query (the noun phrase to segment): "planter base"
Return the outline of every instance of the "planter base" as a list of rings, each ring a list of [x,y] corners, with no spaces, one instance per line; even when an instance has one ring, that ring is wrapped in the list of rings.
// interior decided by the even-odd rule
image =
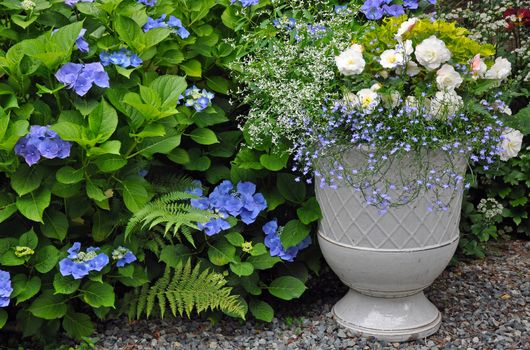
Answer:
[[[424,338],[434,333],[439,329],[441,322],[441,314],[422,292],[410,296],[393,298],[383,298],[364,295],[354,290],[350,289],[348,293],[333,306],[333,314],[338,323],[356,333],[366,337],[372,336],[380,340],[395,342],[401,342],[416,339]]]

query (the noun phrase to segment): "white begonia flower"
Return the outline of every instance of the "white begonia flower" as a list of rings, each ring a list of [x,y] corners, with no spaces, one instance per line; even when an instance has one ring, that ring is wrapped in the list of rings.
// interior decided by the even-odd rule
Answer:
[[[357,95],[359,103],[359,107],[363,112],[368,114],[372,113],[375,108],[379,105],[379,101],[380,99],[378,94],[374,91],[370,89],[364,89],[359,90],[357,94]]]
[[[405,57],[402,51],[395,50],[391,49],[387,50],[386,50],[381,54],[380,59],[380,63],[382,67],[390,69],[397,68],[395,67],[402,66],[405,62]]]
[[[460,75],[454,68],[454,67],[448,64],[444,64],[436,73],[436,82],[439,90],[453,90],[459,87],[463,81],[463,79]]]
[[[407,96],[405,100],[405,107],[411,109],[418,109],[419,107],[418,101],[415,96]]]
[[[499,81],[504,79],[508,77],[511,73],[511,64],[507,59],[500,57],[498,57],[495,61],[494,65],[485,73],[485,78],[488,79],[499,80]]]
[[[406,71],[407,75],[411,76],[411,77],[416,75],[420,73],[420,69],[418,65],[418,64],[413,61],[408,61],[406,67]]]
[[[415,53],[416,58],[418,62],[429,70],[433,70],[438,68],[442,64],[448,61],[451,57],[451,53],[443,41],[433,35],[428,38],[424,40],[416,46]]]
[[[435,95],[431,100],[430,107],[431,116],[439,118],[454,115],[464,106],[462,97],[457,94],[454,90],[449,90],[445,91],[438,91]]]
[[[474,56],[475,57],[471,60],[471,64],[472,78],[474,79],[483,78],[487,70],[487,66],[483,59],[482,60],[480,54],[478,54]]]
[[[524,79],[525,82],[530,81],[530,72],[529,72]]]
[[[358,96],[355,93],[349,92],[343,95],[343,102],[347,105],[354,107],[358,107],[359,105],[359,100]]]
[[[402,23],[395,36],[396,40],[401,41],[404,34],[411,30],[418,21],[418,18],[411,18],[406,21]]]
[[[364,70],[366,63],[363,57],[362,52],[362,47],[359,45],[353,45],[344,51],[338,56],[334,57],[339,71],[343,74],[347,76],[351,76],[360,74]]]
[[[521,149],[523,137],[524,135],[520,131],[510,128],[506,128],[503,132],[501,136],[502,139],[499,146],[502,150],[500,153],[500,158],[502,161],[506,161],[511,158],[516,157]]]

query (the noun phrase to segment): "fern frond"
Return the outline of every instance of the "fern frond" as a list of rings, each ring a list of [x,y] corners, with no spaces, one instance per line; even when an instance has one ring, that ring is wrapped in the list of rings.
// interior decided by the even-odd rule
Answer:
[[[195,208],[190,204],[190,200],[197,198],[196,196],[185,192],[173,191],[154,199],[145,205],[142,209],[135,213],[128,223],[125,230],[125,237],[128,238],[130,234],[138,230],[146,229],[149,230],[156,226],[162,225],[164,234],[171,233],[176,236],[179,234],[179,229],[189,243],[194,244],[190,229],[197,229],[197,222],[205,223],[217,216],[213,213]]]
[[[165,317],[168,307],[173,316],[186,314],[189,318],[194,309],[199,313],[209,309],[214,310],[219,309],[228,313],[237,315],[244,319],[246,310],[238,296],[231,294],[232,288],[226,286],[227,282],[221,274],[207,269],[201,271],[201,267],[199,263],[193,267],[189,258],[184,264],[181,260],[174,269],[167,267],[163,275],[151,286],[146,285],[136,290],[136,295],[133,299],[128,314],[130,318],[139,318],[145,314],[148,318],[158,305],[160,317]]]

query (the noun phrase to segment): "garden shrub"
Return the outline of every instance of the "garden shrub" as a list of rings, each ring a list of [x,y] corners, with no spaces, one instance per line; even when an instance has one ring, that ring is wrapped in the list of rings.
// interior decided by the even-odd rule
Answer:
[[[0,210],[0,328],[15,330],[25,337],[47,338],[63,331],[77,339],[94,332],[93,318],[106,319],[125,314],[132,318],[207,311],[214,319],[221,311],[231,316],[246,317],[248,312],[260,320],[271,321],[275,311],[266,301],[274,297],[290,301],[303,293],[310,271],[318,271],[320,256],[315,246],[308,247],[310,228],[321,215],[311,191],[288,172],[287,159],[279,158],[267,150],[256,151],[238,147],[244,137],[231,117],[240,113],[230,102],[230,90],[234,87],[224,68],[237,56],[235,36],[252,24],[251,19],[267,11],[268,0],[256,6],[228,0],[164,0],[152,1],[114,0],[49,2],[44,0],[5,1],[1,4],[7,19],[0,34],[0,168],[2,172]],[[216,202],[201,195],[221,191]],[[221,226],[218,232],[206,229],[217,222]],[[270,229],[276,219],[282,234]],[[203,208],[197,201],[211,201]]]
[[[474,185],[467,194],[463,207],[462,224],[464,236],[460,243],[464,253],[480,257],[484,256],[484,250],[488,241],[502,236],[517,235],[530,236],[530,222],[528,216],[530,208],[528,197],[530,190],[530,182],[527,174],[530,167],[530,157],[525,143],[518,158],[510,160],[506,163],[501,163],[485,172],[480,169],[474,169],[475,175]],[[512,0],[501,2],[491,0],[483,1],[453,1],[447,0],[441,2],[441,17],[450,20],[455,20],[469,29],[473,38],[481,42],[494,43],[500,56],[507,57],[512,63],[513,73],[510,81],[504,87],[504,97],[512,101],[510,105],[514,120],[522,120],[522,122],[512,126],[527,135],[530,133],[528,122],[530,115],[529,97],[530,77],[530,0]]]

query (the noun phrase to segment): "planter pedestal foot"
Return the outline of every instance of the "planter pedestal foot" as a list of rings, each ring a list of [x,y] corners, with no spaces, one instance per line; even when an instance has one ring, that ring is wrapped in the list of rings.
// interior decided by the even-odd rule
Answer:
[[[333,315],[338,323],[356,333],[366,337],[372,336],[378,339],[393,342],[400,342],[427,337],[439,329],[441,322],[441,316],[439,311],[425,296],[423,291],[410,296],[384,298],[365,295],[351,289],[333,308]]]

